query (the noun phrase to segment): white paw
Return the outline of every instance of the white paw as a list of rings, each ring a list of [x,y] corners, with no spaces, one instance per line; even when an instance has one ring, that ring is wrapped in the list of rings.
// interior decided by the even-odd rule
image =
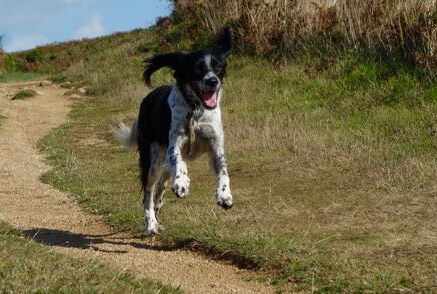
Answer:
[[[216,197],[217,204],[225,209],[229,209],[232,208],[233,204],[233,198],[229,189],[220,189],[220,188],[217,190]]]
[[[144,231],[145,236],[149,236],[153,234],[159,234],[159,230],[160,226],[156,221],[148,222],[146,220],[145,227],[145,233]]]
[[[188,177],[188,176],[181,174],[178,175],[177,174],[173,182],[172,189],[173,192],[177,197],[182,198],[186,197],[188,195],[189,191],[190,180]]]

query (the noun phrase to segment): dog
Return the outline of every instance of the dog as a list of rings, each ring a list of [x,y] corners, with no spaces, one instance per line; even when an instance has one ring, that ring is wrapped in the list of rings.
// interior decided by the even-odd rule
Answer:
[[[151,77],[154,72],[164,67],[168,67],[173,70],[175,83],[156,88],[145,97],[141,104],[138,117],[129,129],[122,121],[117,129],[113,131],[116,138],[123,146],[128,147],[138,146],[139,156],[140,175],[144,197],[143,203],[145,212],[145,235],[157,234],[164,228],[159,225],[157,220],[163,203],[163,196],[168,180],[172,179],[172,191],[178,198],[185,198],[189,193],[190,183],[186,161],[194,159],[205,153],[209,153],[211,166],[217,179],[215,198],[217,204],[225,209],[233,207],[233,199],[231,191],[224,146],[224,134],[221,115],[220,104],[223,92],[223,81],[226,71],[226,61],[233,48],[233,39],[230,30],[226,28],[217,33],[208,47],[188,53],[175,52],[166,54],[156,55],[147,61],[147,65],[143,74],[146,84],[151,88]]]

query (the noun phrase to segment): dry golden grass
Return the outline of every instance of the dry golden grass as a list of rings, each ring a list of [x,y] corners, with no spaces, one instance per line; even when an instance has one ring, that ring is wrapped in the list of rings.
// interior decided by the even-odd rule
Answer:
[[[193,2],[176,1],[176,9],[189,20],[190,25],[188,31],[192,31],[194,27],[200,31],[207,27],[212,31],[216,31],[226,25],[230,25],[237,36],[237,43],[242,51],[251,53],[264,54],[275,57],[290,56],[298,56],[307,51],[320,51],[321,55],[326,54],[326,50],[337,51],[351,48],[397,56],[398,55],[425,68],[430,71],[437,67],[437,5],[435,0],[371,0],[367,1],[355,0],[320,0],[316,1],[296,0],[261,0],[257,1],[247,0],[227,1],[205,0]]]

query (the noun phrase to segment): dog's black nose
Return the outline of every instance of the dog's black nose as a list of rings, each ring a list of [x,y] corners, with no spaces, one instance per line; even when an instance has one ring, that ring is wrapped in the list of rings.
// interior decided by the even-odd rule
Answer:
[[[206,85],[210,87],[216,87],[218,85],[219,81],[216,77],[211,77],[206,80]]]

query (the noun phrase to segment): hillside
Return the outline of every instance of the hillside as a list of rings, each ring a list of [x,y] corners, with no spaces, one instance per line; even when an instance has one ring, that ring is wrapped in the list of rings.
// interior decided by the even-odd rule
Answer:
[[[304,54],[276,63],[269,55],[255,54],[241,50],[230,59],[223,108],[230,176],[236,200],[235,207],[229,211],[221,211],[212,200],[214,184],[205,159],[191,164],[192,194],[182,202],[167,191],[162,222],[167,230],[157,238],[163,242],[200,250],[219,258],[231,260],[239,265],[264,271],[267,280],[282,290],[306,291],[315,290],[320,293],[355,292],[394,292],[398,291],[431,292],[436,289],[437,262],[435,181],[437,161],[436,112],[437,86],[420,64],[413,63],[394,54],[383,59],[372,51],[346,50],[326,58],[319,54]],[[135,234],[142,230],[142,214],[136,155],[120,148],[111,137],[108,129],[121,114],[130,122],[136,117],[139,103],[148,91],[140,79],[144,59],[154,53],[177,48],[187,49],[205,42],[199,39],[185,45],[165,36],[185,36],[177,21],[167,25],[98,39],[40,48],[34,65],[39,73],[52,75],[58,81],[72,83],[64,85],[75,88],[86,86],[89,97],[74,106],[69,122],[56,130],[40,143],[54,169],[44,176],[44,181],[62,190],[72,192],[83,206],[105,216],[108,223],[117,229],[126,229]],[[154,77],[154,85],[172,82],[169,71],[164,70]],[[14,57],[19,65],[32,52],[21,53]],[[23,66],[17,65],[13,70],[23,70]]]

